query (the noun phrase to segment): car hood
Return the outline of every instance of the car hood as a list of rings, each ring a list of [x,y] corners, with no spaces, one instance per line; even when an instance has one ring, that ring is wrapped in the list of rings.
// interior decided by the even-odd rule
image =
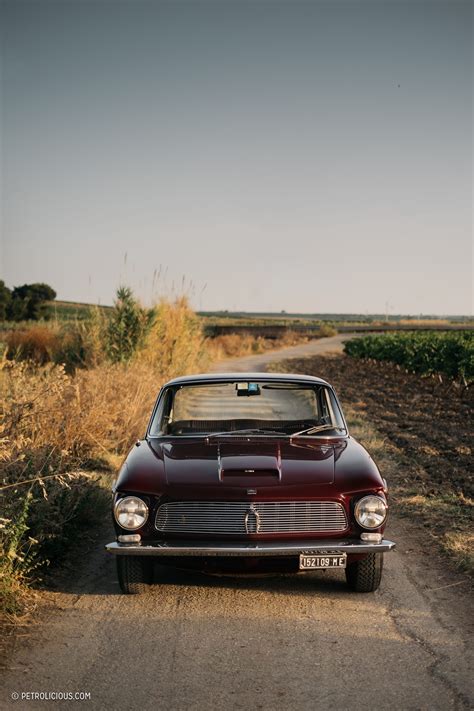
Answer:
[[[321,484],[334,484],[334,446],[310,444],[293,444],[282,441],[233,441],[229,440],[207,444],[198,443],[174,444],[169,443],[161,446],[166,480],[168,486],[180,485],[192,486],[247,487],[282,487],[304,483]]]
[[[241,498],[254,489],[265,498],[270,497],[336,496],[353,492],[382,489],[383,481],[374,462],[363,447],[352,437],[320,441],[298,438],[291,442],[287,439],[246,438],[239,441],[233,438],[207,442],[204,438],[183,440],[159,439],[137,442],[128,455],[114,485],[114,490],[190,499],[204,496],[218,499],[229,498]]]

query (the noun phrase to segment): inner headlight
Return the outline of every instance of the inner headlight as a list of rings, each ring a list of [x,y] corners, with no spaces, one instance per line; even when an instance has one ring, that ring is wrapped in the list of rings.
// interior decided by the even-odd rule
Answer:
[[[137,497],[129,496],[121,499],[116,503],[114,512],[117,523],[123,528],[129,530],[134,530],[139,528],[144,525],[148,517],[148,508],[144,501]]]
[[[354,512],[357,523],[364,528],[372,529],[377,528],[384,523],[387,513],[387,504],[381,497],[370,495],[364,497],[357,502]]]

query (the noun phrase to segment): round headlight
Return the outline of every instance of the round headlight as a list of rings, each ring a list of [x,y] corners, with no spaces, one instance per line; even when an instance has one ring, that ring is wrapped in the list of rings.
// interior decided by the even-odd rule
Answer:
[[[148,517],[148,508],[144,501],[137,497],[129,496],[121,499],[115,504],[115,518],[118,524],[123,528],[129,530],[134,530],[139,528],[144,525]]]
[[[357,523],[364,528],[372,529],[380,527],[384,523],[387,513],[387,504],[381,497],[372,495],[364,497],[357,502],[354,512]]]

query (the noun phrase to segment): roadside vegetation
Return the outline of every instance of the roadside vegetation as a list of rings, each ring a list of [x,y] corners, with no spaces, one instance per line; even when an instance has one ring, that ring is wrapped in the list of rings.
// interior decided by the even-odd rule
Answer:
[[[93,534],[94,524],[107,518],[112,477],[121,460],[135,440],[142,436],[158,390],[164,381],[183,374],[208,370],[210,363],[224,357],[245,355],[300,342],[304,339],[289,332],[276,341],[259,337],[228,335],[212,339],[205,336],[201,319],[194,313],[185,297],[161,301],[149,310],[143,307],[128,288],[120,287],[113,308],[90,307],[87,318],[76,319],[8,322],[0,332],[0,460],[2,507],[0,523],[0,611],[12,622],[31,604],[30,585],[36,583],[61,561],[79,535],[85,540]]]
[[[3,355],[0,359],[0,460],[2,494],[0,592],[2,610],[11,620],[24,609],[27,584],[42,577],[46,566],[57,563],[80,531],[86,538],[94,526],[94,521],[103,520],[108,507],[111,473],[136,438],[142,435],[154,400],[162,382],[172,376],[207,368],[211,356],[198,320],[185,298],[161,302],[153,309],[143,309],[128,288],[118,290],[115,306],[108,314],[93,309],[88,320],[62,325],[53,323],[29,324],[4,334]]]
[[[372,454],[389,485],[392,508],[398,515],[407,517],[438,545],[452,564],[472,576],[474,572],[474,537],[473,532],[474,496],[472,462],[473,396],[469,387],[461,398],[450,382],[409,373],[392,363],[358,359],[342,355],[287,360],[272,365],[272,370],[304,373],[325,378],[337,388],[352,433]]]

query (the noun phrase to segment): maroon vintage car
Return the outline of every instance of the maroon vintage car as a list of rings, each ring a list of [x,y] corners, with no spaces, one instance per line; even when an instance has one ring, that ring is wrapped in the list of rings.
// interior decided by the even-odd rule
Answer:
[[[197,375],[174,379],[161,388],[145,438],[135,444],[122,466],[114,488],[113,517],[118,540],[105,546],[116,557],[119,583],[124,593],[141,593],[153,579],[153,561],[212,572],[243,573],[276,571],[293,572],[343,568],[350,588],[361,593],[377,590],[381,579],[384,552],[392,549],[395,543],[382,539],[388,510],[386,483],[366,450],[350,436],[334,389],[324,380],[302,375],[246,373]]]

